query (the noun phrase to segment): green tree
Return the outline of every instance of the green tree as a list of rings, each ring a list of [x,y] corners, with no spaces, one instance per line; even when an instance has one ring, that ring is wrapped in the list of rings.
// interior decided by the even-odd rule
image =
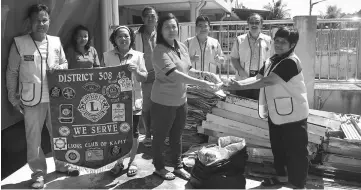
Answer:
[[[287,4],[283,3],[282,0],[279,0],[275,2],[276,1],[272,0],[272,4],[271,2],[264,6],[264,10],[265,9],[271,12],[269,14],[266,18],[269,20],[279,20],[289,18],[290,14],[289,13],[290,9],[287,9]]]
[[[340,18],[342,15],[341,9],[336,6],[338,5],[328,5],[326,11],[326,13],[324,18],[327,19]]]

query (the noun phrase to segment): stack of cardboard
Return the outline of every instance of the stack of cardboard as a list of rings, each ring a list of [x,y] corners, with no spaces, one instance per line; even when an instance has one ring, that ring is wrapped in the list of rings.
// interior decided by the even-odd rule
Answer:
[[[216,107],[212,109],[212,113],[208,113],[205,121],[202,122],[202,126],[198,127],[198,132],[212,136],[226,136],[230,135],[244,138],[246,141],[250,156],[249,161],[258,162],[273,162],[273,158],[269,137],[268,123],[266,119],[261,119],[258,114],[258,101],[253,100],[232,95],[227,95],[224,101],[218,101]],[[315,156],[319,146],[326,137],[327,126],[335,127],[340,126],[340,122],[327,118],[318,113],[320,112],[325,114],[329,112],[325,112],[311,110],[308,120],[308,136],[309,144],[308,149],[310,155]]]
[[[198,133],[196,127],[202,125],[202,121],[206,120],[207,113],[211,113],[212,110],[216,105],[218,101],[225,97],[225,95],[223,96],[218,92],[212,92],[197,86],[188,86],[187,91],[187,98],[188,108],[187,123],[182,135],[182,142],[185,148],[202,143],[206,140],[206,136]]]

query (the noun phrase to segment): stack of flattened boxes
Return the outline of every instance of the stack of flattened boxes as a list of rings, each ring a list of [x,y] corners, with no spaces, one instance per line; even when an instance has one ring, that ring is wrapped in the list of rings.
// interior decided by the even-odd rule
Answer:
[[[214,109],[212,109],[212,113],[207,114],[207,119],[203,121],[202,126],[198,127],[198,132],[201,133],[217,137],[230,135],[244,138],[247,144],[249,155],[249,161],[258,163],[267,162],[273,162],[273,157],[269,137],[269,131],[267,119],[261,119],[258,114],[258,103],[257,101],[241,97],[231,95],[227,95],[224,101],[219,101]],[[319,147],[322,143],[326,136],[327,127],[330,126],[335,127],[340,126],[340,122],[316,114],[311,110],[308,119],[308,137],[309,143],[308,148],[310,157],[313,158],[316,154]]]

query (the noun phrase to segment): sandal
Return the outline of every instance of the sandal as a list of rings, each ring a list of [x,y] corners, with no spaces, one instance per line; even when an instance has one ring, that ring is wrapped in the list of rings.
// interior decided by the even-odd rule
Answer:
[[[147,147],[151,147],[152,145],[152,139],[150,138],[145,138],[143,141],[144,146]]]
[[[162,170],[153,172],[154,175],[156,175],[165,180],[173,180],[175,179],[175,175],[171,172],[165,169],[162,169]]]
[[[41,179],[38,179],[33,182],[30,187],[34,189],[43,189],[44,187],[44,181],[41,177]]]
[[[178,177],[187,181],[190,180],[191,176],[191,174],[190,174],[182,168],[184,171],[181,171],[181,169],[177,169],[173,171],[173,174]]]
[[[168,146],[170,145],[169,138],[170,137],[166,137],[165,141],[164,142],[165,145]]]
[[[137,175],[138,169],[137,165],[133,163],[129,165],[128,168],[127,175],[128,177],[132,177],[136,175]]]
[[[267,187],[281,185],[285,185],[286,183],[287,182],[282,182],[277,179],[276,177],[271,177],[273,178],[268,178],[264,179],[262,183],[260,184],[263,186]]]
[[[124,168],[124,164],[122,163],[117,163],[117,165],[116,163],[110,171],[113,175],[118,175]]]

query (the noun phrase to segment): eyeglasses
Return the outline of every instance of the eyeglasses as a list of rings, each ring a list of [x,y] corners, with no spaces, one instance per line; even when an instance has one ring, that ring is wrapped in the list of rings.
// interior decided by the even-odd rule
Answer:
[[[252,25],[259,25],[261,23],[259,22],[250,22],[247,24]]]

